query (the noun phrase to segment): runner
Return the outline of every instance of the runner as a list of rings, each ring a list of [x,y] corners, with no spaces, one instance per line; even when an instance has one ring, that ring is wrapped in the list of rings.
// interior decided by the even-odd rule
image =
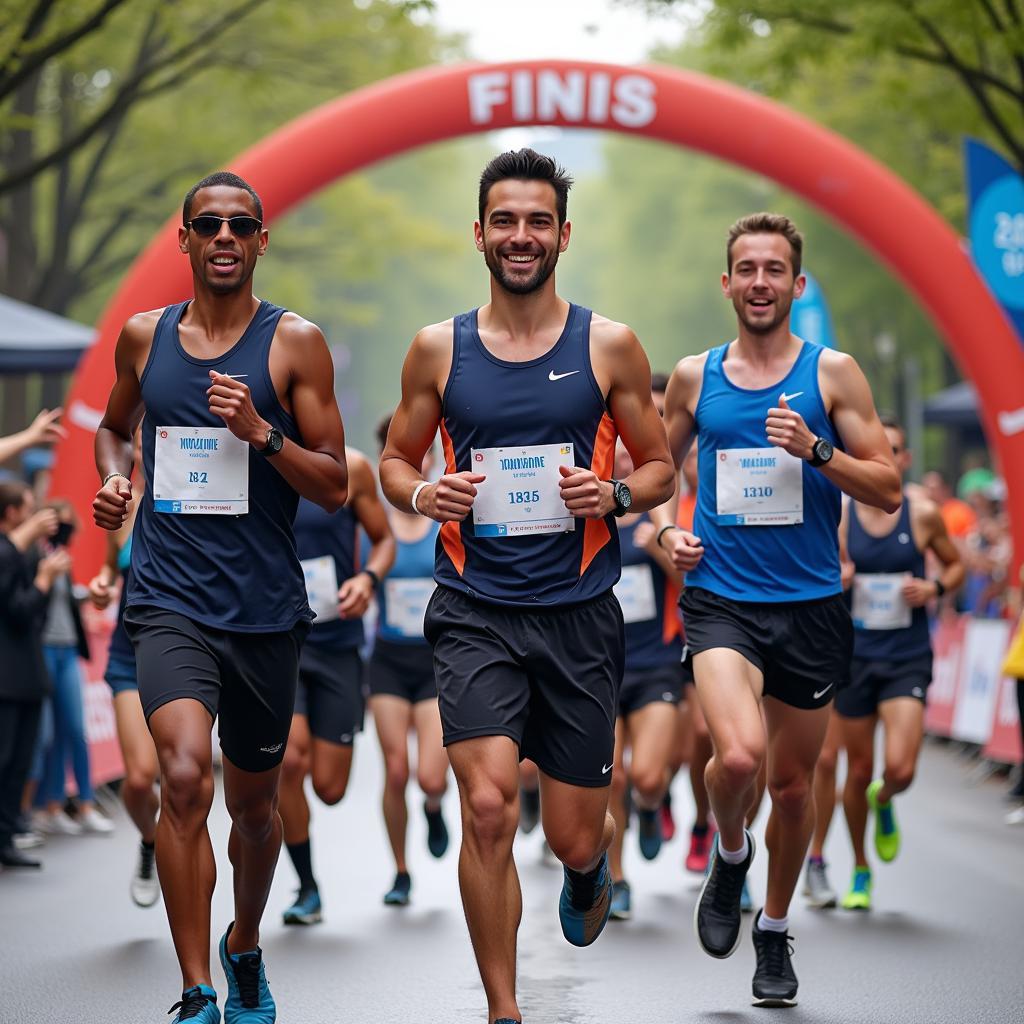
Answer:
[[[159,775],[156,750],[145,719],[139,694],[134,651],[123,622],[129,586],[132,534],[139,503],[144,493],[144,480],[136,480],[133,485],[137,492],[124,525],[107,536],[107,558],[99,572],[89,583],[89,596],[95,608],[102,610],[109,607],[119,578],[121,586],[116,622],[110,640],[105,678],[111,689],[119,742],[125,769],[120,794],[126,810],[139,832],[140,841],[136,864],[129,886],[130,897],[139,907],[150,907],[159,900],[160,889],[155,867],[156,825],[160,802],[156,785]],[[138,470],[142,465],[141,430],[136,430],[133,447],[133,465]]]
[[[369,666],[370,705],[385,763],[383,813],[396,868],[395,882],[383,898],[386,905],[403,906],[409,903],[412,882],[406,859],[407,806],[406,789],[410,775],[408,746],[410,733],[417,733],[417,780],[424,797],[428,851],[437,859],[444,855],[450,842],[440,803],[447,788],[448,759],[443,747],[432,652],[422,633],[426,605],[436,585],[432,578],[438,523],[394,508],[389,517],[396,547],[395,563],[378,599],[377,630]],[[381,450],[385,447],[391,416],[387,417],[378,425],[377,434]],[[431,476],[433,448],[427,451],[422,470],[427,477]]]
[[[695,915],[695,928],[704,951],[720,959],[732,955],[741,939],[741,887],[755,854],[753,835],[743,826],[764,757],[773,807],[767,827],[769,862],[767,899],[752,928],[757,964],[753,985],[756,1005],[795,1005],[798,982],[791,964],[787,914],[813,827],[811,783],[835,688],[848,667],[853,629],[841,592],[837,528],[841,489],[892,512],[900,506],[899,478],[865,378],[853,358],[803,341],[790,333],[790,306],[805,286],[800,270],[802,239],[789,219],[772,213],[745,217],[730,228],[722,289],[739,317],[736,340],[677,364],[665,401],[670,444],[680,462],[696,432],[699,448],[699,482],[694,532],[678,529],[665,508],[656,517],[666,530],[660,538],[687,575],[682,604],[688,646],[693,650],[696,685],[715,748],[705,776],[719,835]]]
[[[856,632],[850,674],[841,681],[835,703],[849,760],[843,800],[855,861],[853,880],[842,905],[847,909],[870,909],[872,876],[865,848],[865,831],[869,807],[874,817],[874,846],[880,861],[891,862],[899,852],[901,837],[891,800],[909,788],[913,780],[923,735],[926,692],[932,678],[932,655],[926,604],[960,587],[966,573],[958,550],[949,535],[939,507],[920,492],[907,490],[900,510],[892,514],[853,500],[847,504],[840,529],[853,567],[852,612]],[[911,459],[903,429],[895,419],[883,420],[886,435],[901,473],[907,472]],[[883,777],[873,779],[875,728],[880,720],[885,730]],[[925,554],[930,550],[937,559],[942,571],[934,580],[925,577]]]
[[[663,835],[660,808],[670,780],[669,767],[683,685],[681,629],[677,610],[680,576],[665,552],[656,545],[656,531],[646,514],[627,514],[619,519],[622,575],[615,587],[625,622],[625,671],[618,698],[618,713],[615,729],[615,752],[610,805],[617,829],[608,853],[612,882],[611,918],[625,920],[631,917],[631,889],[623,874],[622,851],[629,814],[627,796],[637,813],[639,848],[644,859],[653,861],[661,850]],[[620,443],[616,450],[615,477],[626,478],[633,468],[629,454]]]
[[[384,492],[397,507],[442,521],[434,572],[439,586],[428,607],[424,632],[433,646],[444,738],[459,787],[463,819],[460,881],[465,912],[487,999],[490,1022],[522,1020],[515,996],[516,940],[522,898],[511,849],[518,819],[519,759],[528,756],[539,766],[542,826],[552,850],[565,866],[559,912],[563,933],[576,946],[594,942],[608,918],[610,887],[606,853],[615,827],[606,810],[614,747],[614,720],[623,659],[623,617],[611,589],[619,574],[619,552],[613,514],[645,510],[670,498],[674,473],[660,419],[650,397],[650,369],[633,332],[558,297],[553,271],[571,236],[565,206],[571,179],[550,159],[525,149],[495,157],[481,175],[476,243],[491,273],[490,303],[418,333],[403,367],[403,399],[395,414],[381,465]],[[440,426],[447,470],[436,484],[421,478],[421,461]],[[616,434],[621,432],[636,469],[625,482],[611,480]]]
[[[285,925],[310,925],[322,921],[322,900],[312,866],[310,831],[311,815],[304,782],[310,776],[315,794],[329,807],[339,803],[347,791],[356,733],[362,731],[364,711],[362,648],[365,642],[363,618],[379,584],[394,562],[395,546],[370,462],[359,451],[347,448],[348,500],[343,508],[331,514],[307,499],[300,500],[294,524],[296,547],[305,576],[308,599],[317,617],[302,650],[295,707],[282,769],[279,799],[285,845],[298,877],[299,888],[293,903],[282,912]],[[365,565],[359,568],[357,531],[361,527],[371,545]]]
[[[185,198],[178,245],[191,264],[194,299],[134,316],[123,327],[115,353],[116,380],[96,437],[96,463],[103,482],[93,504],[96,525],[116,532],[131,513],[132,434],[141,420],[145,488],[133,534],[132,571],[124,622],[135,649],[140,696],[159,759],[162,805],[156,833],[157,866],[184,988],[174,1020],[215,1024],[221,1017],[209,967],[210,918],[216,867],[206,822],[213,796],[211,725],[218,717],[225,799],[232,821],[228,852],[234,869],[235,917],[219,942],[220,959],[227,978],[226,1024],[265,1024],[277,1019],[259,948],[259,926],[281,844],[277,788],[297,683],[299,652],[311,617],[291,531],[299,493],[333,510],[345,503],[347,482],[342,425],[333,392],[334,371],[324,337],[316,326],[252,295],[252,272],[269,244],[257,193],[238,176],[222,171],[196,183]]]

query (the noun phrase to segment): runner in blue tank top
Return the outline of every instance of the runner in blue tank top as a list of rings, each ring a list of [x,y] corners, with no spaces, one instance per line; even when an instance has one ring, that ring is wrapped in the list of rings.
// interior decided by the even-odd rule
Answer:
[[[891,803],[894,796],[907,790],[913,780],[923,735],[926,692],[932,678],[932,651],[926,604],[961,586],[965,572],[958,550],[948,534],[938,506],[928,499],[921,488],[907,488],[900,511],[890,514],[857,501],[847,503],[839,531],[852,569],[852,608],[855,636],[850,673],[840,681],[835,706],[848,763],[843,802],[854,854],[854,875],[843,905],[848,909],[869,909],[871,898],[871,873],[864,842],[869,806],[875,817],[874,845],[880,859],[887,862],[897,857],[901,837]],[[884,428],[900,471],[905,474],[912,463],[903,428],[895,419],[883,418]],[[875,733],[879,720],[884,727],[884,772],[873,781]],[[925,555],[931,550],[942,570],[934,580],[925,576]]]
[[[375,472],[364,454],[347,447],[348,497],[345,507],[330,514],[307,498],[300,499],[294,526],[297,552],[304,572],[308,599],[317,616],[301,653],[295,706],[283,765],[279,797],[285,845],[298,877],[299,889],[293,902],[282,912],[285,925],[310,925],[322,921],[321,897],[312,865],[309,806],[304,783],[309,776],[315,793],[328,807],[338,804],[346,793],[351,770],[355,735],[363,729],[364,708],[362,647],[365,641],[363,618],[382,578],[391,570],[396,548],[378,492]],[[370,545],[365,561],[360,560],[360,530]]]
[[[424,797],[423,808],[427,824],[427,847],[432,856],[440,858],[447,852],[449,838],[440,803],[447,788],[448,759],[443,746],[432,651],[422,632],[427,603],[435,587],[433,577],[434,555],[439,527],[438,522],[393,508],[389,516],[396,543],[396,561],[379,595],[377,628],[368,668],[369,701],[385,764],[383,813],[396,871],[393,884],[384,896],[384,904],[401,907],[409,904],[412,882],[406,857],[406,837],[408,818],[406,791],[410,773],[409,756],[410,734],[416,733],[416,778]],[[388,415],[376,428],[381,452],[385,446],[391,419]],[[428,450],[421,472],[428,478],[432,475],[434,448]]]
[[[518,760],[530,757],[540,768],[544,830],[551,848],[566,867],[559,915],[566,939],[580,946],[593,942],[607,921],[610,886],[605,854],[615,826],[607,813],[617,691],[623,669],[622,615],[611,589],[620,572],[614,513],[641,512],[669,499],[674,475],[662,424],[650,396],[650,366],[633,332],[558,297],[553,270],[571,235],[565,207],[570,180],[552,160],[528,149],[495,157],[481,176],[475,240],[491,274],[490,301],[479,309],[420,331],[402,369],[402,401],[395,413],[380,468],[385,494],[397,508],[441,521],[435,571],[438,586],[427,610],[424,633],[433,645],[444,739],[461,793],[464,837],[459,870],[464,906],[492,1021],[521,1021],[515,993],[515,939],[522,903],[511,849],[518,819]],[[436,484],[423,480],[420,464],[440,428],[446,471]],[[615,435],[621,434],[637,469],[624,482],[612,480]]]
[[[275,797],[295,696],[300,648],[311,618],[291,530],[299,494],[333,511],[345,503],[347,483],[343,429],[333,390],[334,371],[324,336],[313,324],[252,296],[252,272],[268,245],[260,198],[236,175],[221,171],[198,182],[185,197],[178,245],[191,264],[194,299],[135,316],[124,325],[115,350],[116,380],[96,437],[96,466],[103,482],[93,504],[96,525],[114,532],[126,521],[131,501],[132,435],[144,414],[142,451],[146,482],[133,535],[132,574],[125,620],[135,651],[140,695],[160,763],[162,808],[155,837],[160,880],[184,986],[174,1019],[216,1024],[221,1015],[209,965],[211,900],[216,872],[206,821],[213,796],[211,723],[219,718],[225,797],[232,823],[229,851],[236,875],[234,918],[218,945],[227,981],[226,1024],[269,1024],[277,1018],[259,947],[259,928],[283,835]]]
[[[741,938],[740,898],[743,882],[754,855],[753,838],[743,824],[765,756],[772,810],[767,830],[770,862],[767,899],[752,928],[757,961],[753,989],[757,1005],[794,1005],[798,986],[790,960],[787,914],[813,826],[812,779],[836,686],[848,669],[853,627],[841,594],[838,537],[841,491],[891,512],[900,505],[900,480],[865,378],[852,358],[802,341],[790,332],[790,307],[806,283],[800,272],[802,238],[787,217],[757,213],[730,228],[722,289],[739,318],[737,340],[677,364],[666,395],[666,424],[677,463],[696,434],[699,451],[699,483],[693,532],[677,529],[667,509],[657,515],[666,532],[659,537],[687,577],[682,602],[687,642],[693,651],[696,685],[715,749],[705,775],[720,837],[694,918],[700,945],[713,957],[730,957]]]

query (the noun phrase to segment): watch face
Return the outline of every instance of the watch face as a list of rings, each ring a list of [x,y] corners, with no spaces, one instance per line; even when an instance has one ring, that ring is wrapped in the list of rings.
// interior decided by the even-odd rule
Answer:
[[[815,447],[815,456],[823,462],[827,462],[832,458],[834,450],[833,446],[828,440],[820,439]]]
[[[622,509],[627,510],[631,507],[632,501],[631,491],[628,486],[620,482],[616,485],[614,493],[615,499]]]
[[[266,449],[268,453],[273,454],[280,452],[283,447],[284,438],[280,430],[273,428],[269,431]]]

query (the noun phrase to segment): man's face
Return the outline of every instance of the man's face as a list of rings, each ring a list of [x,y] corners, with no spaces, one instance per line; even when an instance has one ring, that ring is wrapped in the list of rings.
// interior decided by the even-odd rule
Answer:
[[[483,223],[477,222],[474,228],[477,249],[484,254],[486,264],[494,279],[508,292],[521,295],[531,293],[542,287],[554,270],[560,253],[567,249],[570,233],[569,222],[559,226],[554,186],[544,181],[507,179],[494,183],[488,194]]]
[[[922,484],[929,499],[936,504],[941,506],[949,497],[949,491],[944,479],[940,473],[931,471],[924,474],[922,480]]]
[[[722,275],[722,293],[730,299],[741,323],[751,334],[768,334],[784,323],[789,316],[793,300],[803,294],[805,283],[804,275],[794,278],[790,242],[777,232],[741,235],[732,246],[732,271]]]
[[[21,504],[16,506],[8,506],[1,524],[4,533],[9,532],[24,523],[35,512],[35,502],[31,490],[26,490]]]
[[[905,475],[910,468],[912,460],[910,452],[906,445],[906,439],[901,429],[890,427],[885,427],[886,436],[892,448],[894,460],[901,476]]]
[[[268,241],[268,233],[264,228],[249,237],[235,235],[226,221],[221,223],[218,232],[211,237],[203,237],[193,229],[179,228],[179,245],[182,252],[189,255],[193,273],[212,291],[219,294],[230,294],[244,288],[251,278],[258,257],[265,253]],[[257,217],[255,204],[251,195],[244,189],[223,185],[202,188],[194,197],[190,215],[192,219],[205,215],[226,218],[238,216]]]

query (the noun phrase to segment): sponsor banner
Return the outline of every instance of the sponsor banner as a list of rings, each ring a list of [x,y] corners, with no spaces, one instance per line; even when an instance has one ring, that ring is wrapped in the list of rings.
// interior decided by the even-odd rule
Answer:
[[[985,744],[990,735],[1002,663],[1009,638],[1011,625],[1008,621],[973,619],[967,625],[959,692],[953,724],[953,738],[971,743]]]
[[[1016,690],[1016,680],[1004,676],[999,680],[994,712],[989,739],[982,753],[985,758],[1001,763],[1010,764],[1018,764],[1024,761],[1024,750],[1022,746]]]
[[[960,682],[960,671],[967,621],[965,617],[943,617],[938,623],[932,635],[933,655],[933,681],[928,690],[925,723],[926,731],[936,736],[951,737]]]
[[[97,786],[124,777],[124,765],[118,740],[111,691],[103,677],[106,666],[109,646],[117,605],[115,600],[107,612],[99,612],[86,602],[81,607],[82,618],[90,650],[90,659],[81,663],[85,712],[85,731],[89,747],[91,780]]]

